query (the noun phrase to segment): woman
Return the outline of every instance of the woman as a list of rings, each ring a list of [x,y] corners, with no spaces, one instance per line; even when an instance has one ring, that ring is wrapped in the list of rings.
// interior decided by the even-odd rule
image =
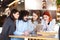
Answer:
[[[16,25],[15,24],[16,19],[18,19],[19,15],[19,11],[15,9],[14,9],[12,10],[11,11],[11,15],[10,13],[9,17],[7,17],[2,27],[3,27],[1,35],[1,40],[10,40],[9,35],[12,35],[15,30],[16,26],[15,28]]]
[[[33,26],[34,30],[32,32],[33,35],[36,34],[37,31],[39,30],[40,31],[40,29],[39,28],[40,28],[40,25],[37,24],[40,24],[40,13],[39,12],[36,12],[37,11],[33,12],[33,14],[32,14],[32,20],[31,20],[31,24]],[[39,29],[37,30],[37,29]],[[39,27],[39,28],[38,27]]]
[[[56,25],[56,23],[55,19],[52,19],[52,17],[49,12],[50,11],[45,11],[43,14],[43,18],[41,22],[41,24],[43,27],[43,31],[54,31],[54,28],[53,30],[55,23]]]
[[[16,29],[14,33],[14,35],[18,35],[23,36],[21,35],[28,36],[33,29],[32,26],[28,23],[30,23],[28,20],[29,12],[25,10],[21,10],[20,13],[19,21],[18,19],[16,22]],[[18,39],[20,38],[13,38],[10,40],[25,40],[22,38]]]
[[[36,12],[33,12],[32,17],[32,21],[31,19],[32,24],[36,25],[35,26],[40,23],[40,13]]]

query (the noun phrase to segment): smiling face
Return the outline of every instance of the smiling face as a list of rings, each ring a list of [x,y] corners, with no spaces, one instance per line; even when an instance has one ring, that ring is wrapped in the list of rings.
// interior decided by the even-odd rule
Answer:
[[[45,15],[43,17],[45,21],[49,20],[49,16]]]
[[[38,19],[38,15],[35,13],[33,13],[33,20],[37,20]]]
[[[14,18],[17,19],[19,18],[19,12],[15,12],[17,13],[13,14]]]
[[[28,20],[28,16],[27,15],[23,17],[23,20],[26,21]]]

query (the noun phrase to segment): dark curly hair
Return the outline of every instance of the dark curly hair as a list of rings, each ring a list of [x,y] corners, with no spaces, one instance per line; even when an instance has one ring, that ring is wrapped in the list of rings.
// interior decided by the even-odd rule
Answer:
[[[22,10],[18,13],[20,13],[19,20],[25,20],[23,18],[24,16],[28,16],[29,14],[29,12],[25,10]]]

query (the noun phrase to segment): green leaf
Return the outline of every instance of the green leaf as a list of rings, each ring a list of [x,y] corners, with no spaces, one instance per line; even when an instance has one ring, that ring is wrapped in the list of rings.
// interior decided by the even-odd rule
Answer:
[[[57,2],[57,5],[60,5],[60,0],[55,1]]]

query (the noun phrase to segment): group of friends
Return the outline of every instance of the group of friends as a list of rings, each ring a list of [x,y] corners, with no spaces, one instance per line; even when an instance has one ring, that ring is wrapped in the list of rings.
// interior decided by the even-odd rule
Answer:
[[[36,28],[37,30],[37,26],[39,23],[40,26],[38,27],[42,29],[40,30],[38,28],[38,31],[50,31],[54,31],[54,27],[56,23],[55,19],[53,19],[49,11],[44,11],[42,18],[42,20],[40,20],[40,14],[36,12],[33,12],[32,15],[32,19],[27,18],[29,17],[29,12],[27,10],[23,10],[19,11],[15,9],[12,9],[10,15],[6,18],[4,23],[2,27],[3,27],[2,32],[0,36],[0,40],[25,40],[22,38],[9,38],[9,35],[14,35],[25,36],[29,36],[29,35],[34,33],[35,35],[37,31]]]

